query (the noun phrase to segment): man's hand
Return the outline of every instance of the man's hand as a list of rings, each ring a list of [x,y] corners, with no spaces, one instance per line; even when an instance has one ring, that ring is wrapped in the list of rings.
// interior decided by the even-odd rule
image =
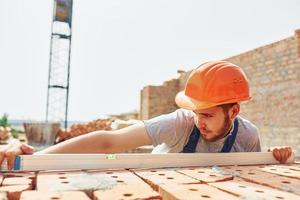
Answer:
[[[270,147],[269,150],[270,151],[273,153],[274,158],[278,161],[283,164],[286,163],[286,162],[291,155],[292,153],[292,148],[290,147]]]
[[[33,147],[26,144],[19,144],[17,145],[12,147],[8,147],[0,150],[0,167],[5,159],[6,157],[7,163],[7,168],[8,170],[12,170],[13,168],[16,156],[22,154],[33,154],[34,150],[34,148]]]

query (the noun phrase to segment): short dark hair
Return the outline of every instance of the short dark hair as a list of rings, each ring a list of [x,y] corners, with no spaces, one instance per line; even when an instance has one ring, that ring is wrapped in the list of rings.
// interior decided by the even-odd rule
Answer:
[[[217,106],[220,107],[223,109],[224,113],[227,113],[230,108],[236,104],[237,104],[236,101],[235,103],[231,103],[219,105]]]

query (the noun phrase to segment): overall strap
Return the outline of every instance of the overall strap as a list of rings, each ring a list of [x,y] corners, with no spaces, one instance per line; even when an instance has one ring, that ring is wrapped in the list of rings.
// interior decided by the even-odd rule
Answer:
[[[198,128],[194,125],[194,127],[189,137],[188,143],[186,144],[181,152],[182,153],[194,153],[196,149],[196,147],[200,138],[200,132]],[[221,151],[222,152],[230,152],[231,149],[235,141],[238,130],[239,123],[238,122],[237,117],[234,122],[234,128],[231,135],[227,138]]]
[[[231,135],[229,135],[225,142],[223,147],[221,151],[222,153],[229,152],[230,152],[231,149],[235,141],[238,130],[239,122],[238,124],[238,119],[236,118],[234,122],[234,128]]]
[[[194,153],[196,149],[196,147],[200,137],[200,132],[196,126],[194,124],[194,127],[189,137],[188,143],[186,144],[181,152],[182,153]]]

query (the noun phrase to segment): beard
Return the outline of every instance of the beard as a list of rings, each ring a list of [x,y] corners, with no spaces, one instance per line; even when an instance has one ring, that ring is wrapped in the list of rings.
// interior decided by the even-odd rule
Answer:
[[[203,137],[204,140],[210,142],[214,142],[226,136],[231,130],[232,126],[232,122],[229,117],[229,115],[230,114],[226,113],[224,118],[224,122],[222,127],[214,134],[213,133],[212,131],[206,130],[206,131],[211,133],[212,134],[213,134],[213,137],[209,138],[205,138]]]

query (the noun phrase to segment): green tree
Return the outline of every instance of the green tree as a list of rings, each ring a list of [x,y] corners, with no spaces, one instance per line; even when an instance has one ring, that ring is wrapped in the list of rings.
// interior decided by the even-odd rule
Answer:
[[[5,127],[11,127],[11,126],[8,120],[8,114],[4,113],[2,117],[0,119],[0,126]],[[14,138],[18,138],[19,136],[19,132],[16,130],[12,128],[11,129],[11,133]]]
[[[8,114],[4,113],[2,117],[0,119],[0,126],[5,127],[10,127],[10,125],[8,121]]]

